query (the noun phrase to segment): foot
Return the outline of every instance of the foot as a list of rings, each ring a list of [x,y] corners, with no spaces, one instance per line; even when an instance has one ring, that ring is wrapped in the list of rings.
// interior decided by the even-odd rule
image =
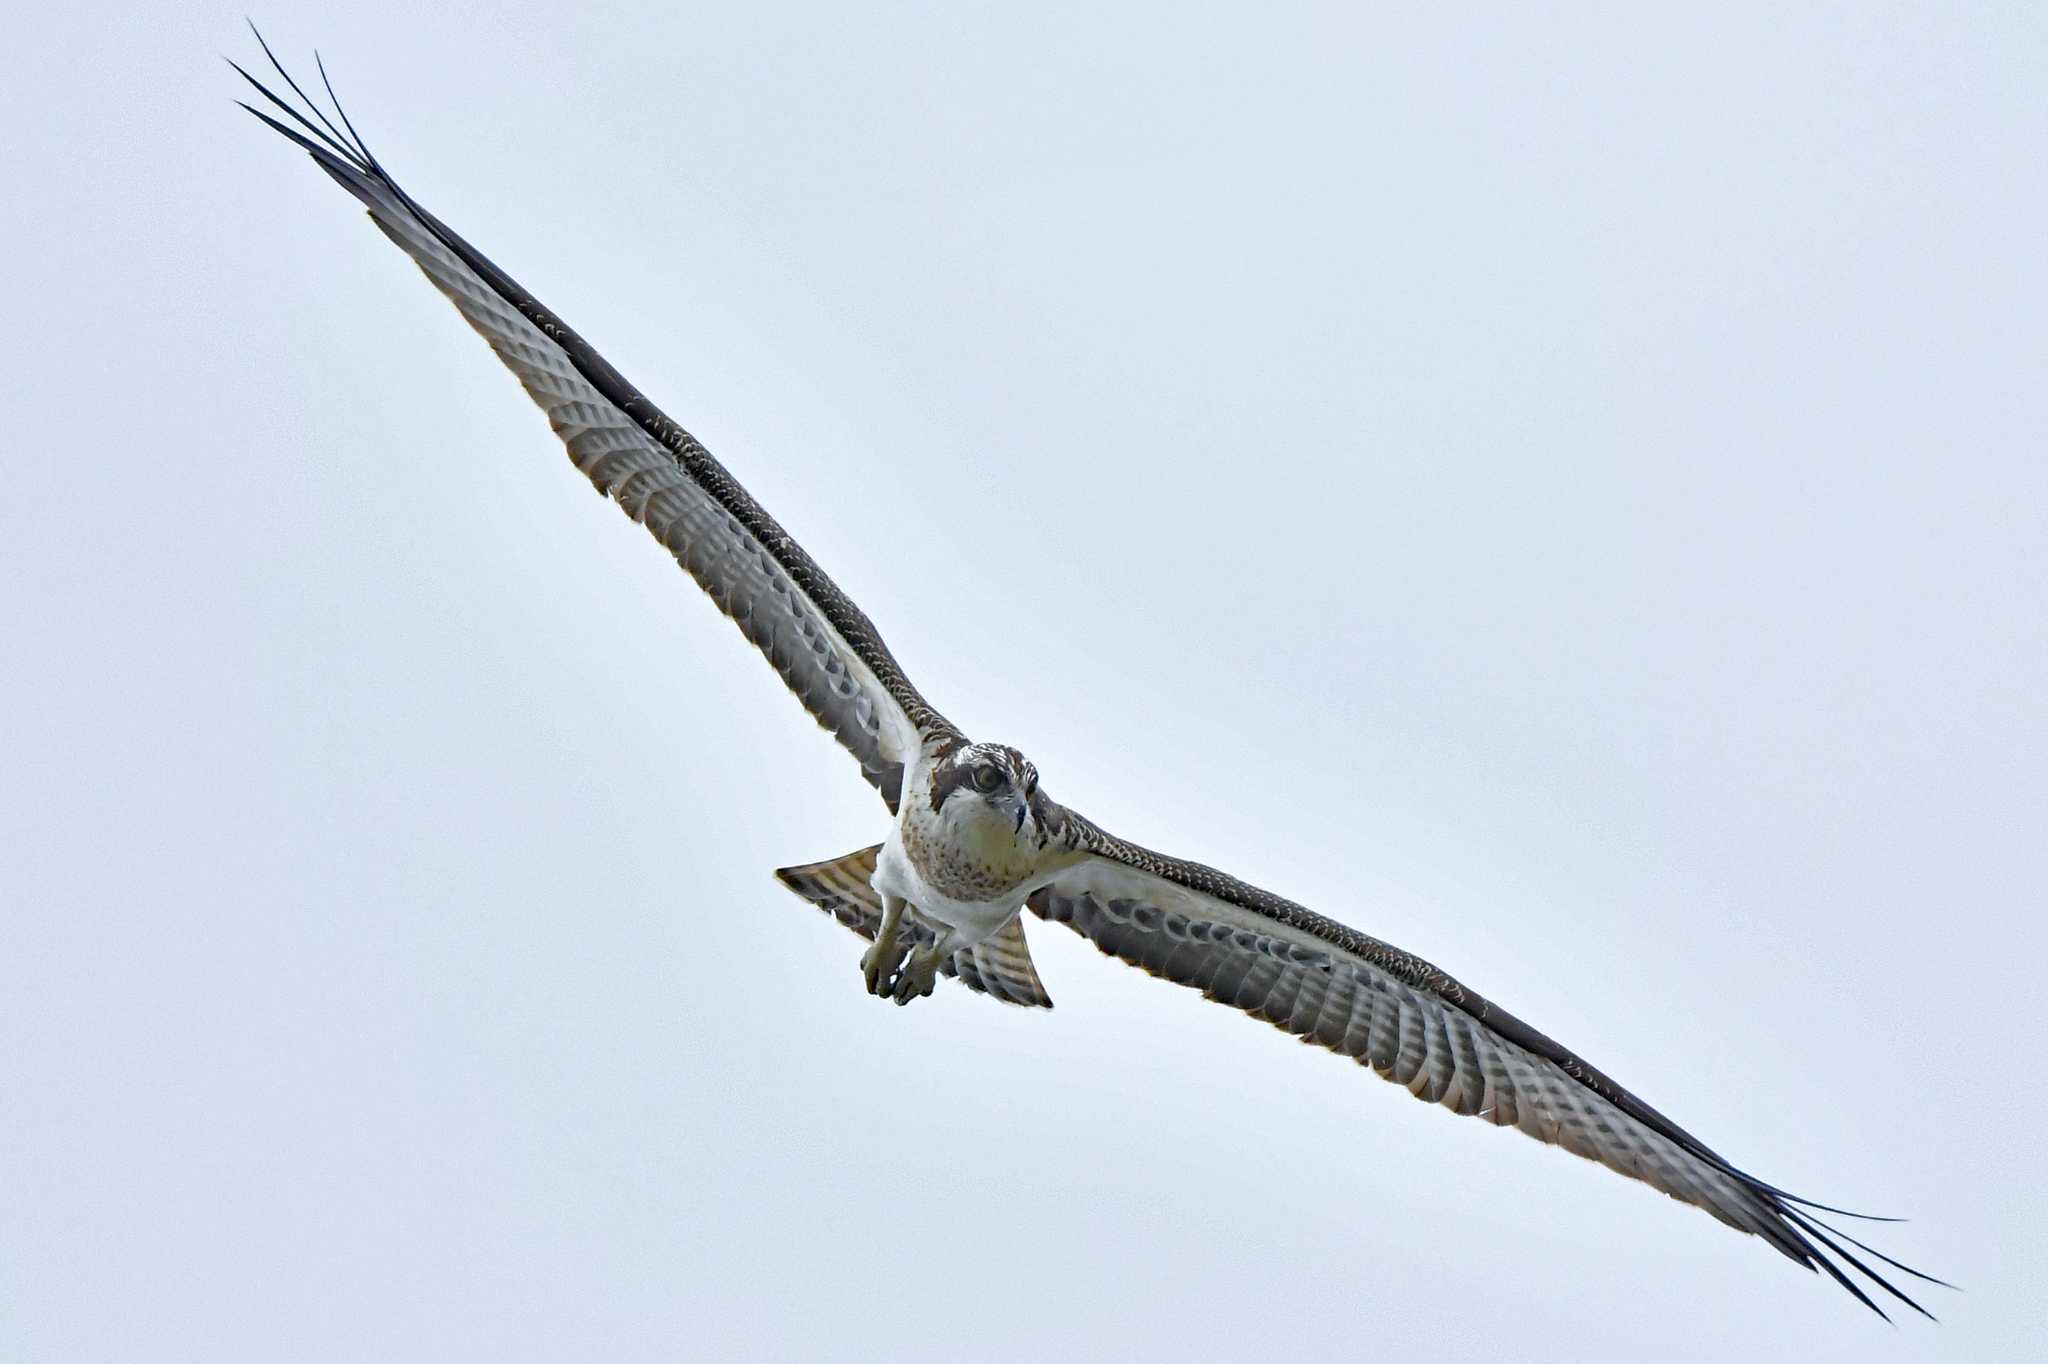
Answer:
[[[861,967],[867,991],[878,996],[886,996],[891,992],[910,948],[900,932],[904,903],[900,898],[884,895],[883,900],[883,913],[876,937],[861,959]]]
[[[932,993],[941,964],[951,954],[947,944],[954,934],[951,929],[942,929],[936,942],[917,946],[909,952],[897,974],[889,994],[899,1006]]]

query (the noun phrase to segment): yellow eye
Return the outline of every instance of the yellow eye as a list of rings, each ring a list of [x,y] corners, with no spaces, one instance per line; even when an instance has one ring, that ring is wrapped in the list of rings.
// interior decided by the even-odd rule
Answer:
[[[991,793],[1001,788],[1005,782],[1005,776],[999,767],[986,763],[975,770],[972,778],[975,788],[984,793]]]

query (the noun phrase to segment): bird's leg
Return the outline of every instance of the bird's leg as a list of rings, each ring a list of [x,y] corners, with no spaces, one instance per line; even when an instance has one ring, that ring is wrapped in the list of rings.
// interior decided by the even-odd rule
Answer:
[[[887,995],[894,986],[898,972],[909,949],[900,942],[900,931],[905,902],[898,897],[884,893],[882,918],[873,942],[860,960],[867,991],[878,996]]]
[[[951,956],[951,944],[957,933],[955,927],[934,924],[935,941],[911,948],[889,994],[900,1007],[913,999],[931,995],[940,965]]]

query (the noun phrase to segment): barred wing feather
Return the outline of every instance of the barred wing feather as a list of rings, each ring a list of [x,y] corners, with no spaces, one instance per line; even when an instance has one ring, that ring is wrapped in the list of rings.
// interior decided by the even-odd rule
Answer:
[[[1765,1241],[1797,1263],[1826,1273],[1875,1311],[1877,1307],[1848,1271],[1854,1270],[1885,1293],[1925,1315],[1925,1311],[1856,1252],[1916,1277],[1931,1280],[1816,1219],[1815,1211],[1837,1211],[1795,1197],[1742,1172],[1573,1053],[1421,959],[1216,870],[1130,845],[1067,811],[1067,840],[1086,856],[1027,902],[1034,913],[1087,937],[1101,951],[1356,1061],[1428,1102],[1525,1133],[1643,1182]]]
[[[278,72],[305,103],[306,113],[242,72],[269,103],[295,121],[295,128],[252,106],[249,110],[306,151],[327,174],[364,204],[377,227],[409,256],[489,344],[545,414],[580,472],[666,547],[768,660],[814,718],[849,750],[893,812],[905,767],[925,735],[958,733],[911,685],[873,625],[808,555],[697,440],[628,384],[597,352],[490,261],[409,197],[369,152],[345,120],[337,130],[279,66]]]

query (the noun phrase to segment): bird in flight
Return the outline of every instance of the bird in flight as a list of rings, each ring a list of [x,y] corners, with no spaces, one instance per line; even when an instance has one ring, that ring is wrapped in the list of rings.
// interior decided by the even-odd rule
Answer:
[[[891,816],[884,840],[840,857],[776,872],[785,885],[868,942],[859,964],[866,991],[902,1006],[931,993],[940,975],[1005,1004],[1051,1008],[1025,939],[1023,911],[1081,934],[1105,953],[1353,1060],[1427,1101],[1566,1149],[1695,1206],[1834,1281],[1882,1316],[1863,1282],[1926,1316],[1926,1311],[1869,1261],[1936,1284],[1817,1216],[1845,1212],[1790,1194],[1739,1169],[1575,1053],[1424,960],[1224,872],[1129,843],[1051,798],[1031,761],[1011,746],[969,738],[919,694],[869,618],[696,438],[656,407],[559,318],[403,190],[357,134],[320,71],[333,120],[262,46],[295,105],[236,65],[264,102],[243,107],[309,154],[456,307],[541,407],[579,471],[665,547],[768,661],[816,721],[849,751]]]

